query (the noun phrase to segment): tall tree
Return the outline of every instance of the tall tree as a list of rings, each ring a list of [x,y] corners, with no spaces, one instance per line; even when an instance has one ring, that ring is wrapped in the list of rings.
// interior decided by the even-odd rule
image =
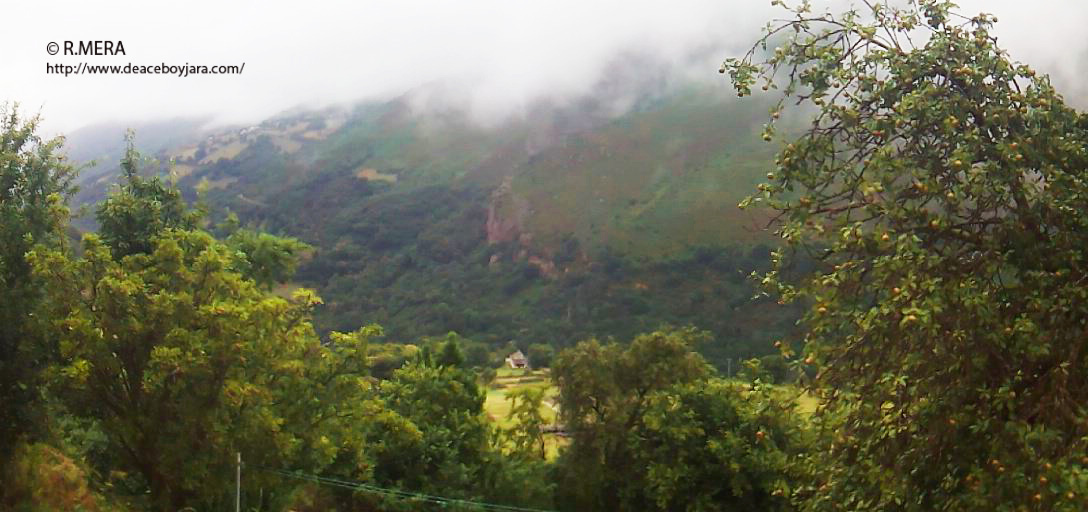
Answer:
[[[550,507],[552,494],[549,468],[543,461],[505,454],[507,437],[489,425],[483,410],[485,395],[477,384],[478,377],[473,371],[452,365],[420,359],[396,370],[390,379],[381,382],[381,395],[388,410],[374,421],[369,433],[373,440],[374,478],[382,485],[418,492],[518,506]]]
[[[465,363],[465,358],[460,340],[461,338],[456,332],[451,332],[446,335],[445,340],[441,345],[441,351],[437,357],[436,362],[437,366],[448,366],[460,368],[464,367]]]
[[[913,0],[903,9],[875,1],[840,15],[813,13],[807,0],[790,9],[790,19],[774,26],[745,57],[724,64],[741,96],[759,84],[817,108],[810,128],[782,149],[759,194],[748,201],[778,211],[778,232],[787,244],[764,281],[785,300],[807,303],[804,362],[816,370],[812,382],[823,398],[820,415],[834,440],[814,463],[818,482],[797,495],[809,510],[1083,510],[1088,507],[1088,349],[1088,286],[1088,181],[1088,117],[1067,106],[1046,77],[1008,58],[993,34],[994,16],[961,17],[947,0]],[[796,281],[785,278],[793,251],[808,251],[823,263],[816,273]],[[773,122],[763,136],[774,138]]]
[[[339,472],[365,474],[369,465],[362,451],[361,418],[370,417],[379,404],[372,398],[366,372],[366,341],[378,331],[373,327],[351,334],[332,334],[330,344],[321,343],[310,325],[310,310],[321,299],[302,289],[290,301],[269,294],[243,271],[250,268],[249,256],[193,227],[199,218],[182,204],[166,205],[179,195],[155,178],[146,180],[129,171],[122,186],[99,211],[104,236],[86,235],[82,257],[74,259],[62,251],[38,248],[29,257],[48,294],[46,317],[57,345],[57,364],[51,381],[55,395],[75,414],[97,420],[107,435],[118,466],[142,477],[153,510],[177,510],[185,507],[222,508],[230,501],[234,453],[243,452],[250,465],[318,471],[334,465]],[[247,480],[247,487],[285,488],[283,483],[254,472]]]
[[[6,468],[15,442],[28,433],[33,423],[31,418],[39,393],[38,374],[47,356],[42,337],[35,327],[36,319],[33,314],[41,299],[42,282],[34,277],[25,255],[36,244],[57,246],[63,243],[67,216],[65,201],[73,191],[72,182],[75,172],[61,153],[63,138],[44,140],[37,134],[39,118],[23,119],[15,106],[1,105],[0,110],[0,467]],[[0,485],[1,499],[4,486]]]
[[[57,251],[35,253],[32,259],[40,276],[48,280],[51,311],[61,359],[53,385],[56,394],[74,414],[97,419],[108,437],[119,467],[139,473],[147,485],[153,510],[176,510],[186,506],[221,507],[230,496],[228,484],[234,452],[244,452],[249,463],[258,466],[322,469],[338,457],[349,456],[362,472],[366,464],[354,425],[372,405],[365,373],[365,342],[371,331],[351,336],[334,336],[332,345],[322,345],[309,324],[309,311],[317,298],[302,292],[292,301],[265,294],[251,281],[230,270],[232,251],[203,232],[173,231],[158,237],[152,253],[113,261],[108,248],[92,235],[86,239],[83,257],[73,262]]]
[[[408,421],[410,426],[399,425],[393,422],[383,423],[376,437],[403,440],[405,436],[396,430],[409,429],[414,439],[400,444],[387,443],[376,449],[375,477],[381,482],[411,490],[472,496],[479,491],[479,472],[485,463],[489,446],[489,432],[483,412],[484,395],[477,385],[475,373],[455,366],[417,362],[395,370],[391,379],[381,383],[381,395],[389,409]]]
[[[708,381],[677,386],[651,394],[643,420],[644,427],[635,435],[629,437],[630,448],[635,455],[641,496],[628,509],[681,511],[694,512],[734,510],[780,511],[792,510],[788,497],[792,489],[803,479],[793,460],[804,453],[809,441],[788,395],[758,382],[752,384],[714,379]]]
[[[638,336],[626,346],[614,342],[601,345],[597,340],[585,341],[560,353],[553,363],[551,375],[559,390],[560,419],[571,435],[572,444],[561,456],[559,489],[567,506],[581,510],[613,510],[618,503],[637,503],[638,497],[624,494],[639,491],[635,453],[630,448],[628,437],[639,431],[652,393],[675,385],[699,381],[706,378],[711,369],[692,347],[706,335],[693,329],[681,329],[655,332]]]
[[[166,229],[192,230],[196,228],[202,214],[199,210],[190,210],[181,195],[181,191],[165,182],[158,176],[145,177],[140,174],[142,159],[134,144],[134,133],[130,131],[126,135],[126,151],[121,161],[122,179],[118,190],[97,206],[96,216],[100,225],[99,234],[117,260],[132,254],[148,253],[152,251],[155,238]]]
[[[510,416],[514,421],[513,426],[507,429],[504,433],[514,447],[514,453],[542,460],[546,460],[546,441],[544,435],[544,428],[546,421],[541,411],[544,406],[544,388],[521,388],[508,392],[507,399],[510,403]]]

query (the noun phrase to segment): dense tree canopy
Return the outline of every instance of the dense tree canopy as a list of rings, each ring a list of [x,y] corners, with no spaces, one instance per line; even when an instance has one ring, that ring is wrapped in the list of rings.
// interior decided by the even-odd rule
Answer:
[[[116,193],[111,194],[97,207],[96,216],[100,226],[99,234],[116,259],[132,254],[151,253],[156,239],[165,229],[191,230],[196,228],[202,214],[199,210],[190,209],[182,197],[180,190],[156,176],[145,178],[140,173],[142,160],[134,145],[134,134],[130,131],[126,136],[127,146],[125,154],[121,161],[122,180]]]
[[[507,398],[510,403],[510,415],[515,421],[514,426],[505,432],[506,436],[513,445],[513,452],[520,455],[541,460],[545,460],[547,456],[547,447],[544,432],[546,421],[541,411],[544,406],[544,396],[545,392],[543,388],[524,388],[508,393]]]
[[[560,353],[553,363],[552,378],[559,390],[560,419],[571,435],[572,445],[562,456],[559,483],[565,506],[582,510],[609,510],[624,498],[624,493],[632,490],[632,473],[638,470],[627,437],[639,428],[651,393],[674,385],[699,381],[709,373],[709,368],[701,357],[692,351],[692,346],[705,335],[691,329],[640,335],[626,347],[615,342],[603,344],[595,340],[586,341]]]
[[[139,474],[150,493],[150,507],[159,510],[176,510],[185,506],[221,507],[229,501],[231,488],[227,484],[236,452],[244,452],[253,464],[321,470],[335,461],[353,463],[355,472],[364,473],[368,465],[362,451],[363,438],[354,423],[375,407],[366,373],[366,340],[377,332],[372,327],[350,335],[334,334],[330,344],[321,344],[310,324],[310,310],[320,299],[303,289],[291,301],[265,293],[245,272],[255,259],[193,227],[198,217],[187,209],[173,189],[154,178],[145,180],[130,171],[124,184],[99,211],[104,236],[85,235],[82,256],[75,260],[66,252],[42,247],[31,253],[32,266],[48,292],[45,312],[57,364],[51,376],[53,394],[75,415],[96,420],[106,434],[117,466]],[[260,485],[260,478],[250,478],[250,485]]]
[[[394,372],[391,379],[382,383],[381,394],[389,409],[411,422],[412,444],[391,445],[379,448],[377,474],[379,481],[414,489],[436,492],[455,490],[464,490],[468,496],[477,488],[478,469],[486,456],[488,445],[488,428],[483,413],[484,396],[477,385],[474,373],[454,366],[418,362],[406,365]]]
[[[28,433],[32,424],[33,407],[38,401],[38,372],[48,360],[48,354],[41,350],[42,333],[36,328],[33,314],[41,299],[42,283],[33,276],[25,254],[36,244],[57,245],[63,243],[67,216],[64,202],[72,191],[74,171],[60,152],[63,139],[43,140],[37,133],[38,117],[24,119],[14,106],[2,105],[0,109],[0,473],[6,466],[14,443]],[[0,474],[0,488],[4,485]]]
[[[798,423],[787,400],[772,399],[758,384],[753,386],[710,379],[710,368],[692,347],[706,335],[693,329],[659,331],[636,337],[628,346],[587,341],[561,352],[553,364],[553,378],[559,388],[560,419],[571,435],[572,444],[564,451],[558,463],[559,504],[569,510],[669,510],[704,511],[733,509],[784,510],[789,504],[786,496],[793,482],[787,460],[800,444]]]
[[[724,64],[741,96],[757,83],[818,109],[808,131],[783,147],[759,194],[748,201],[778,210],[778,231],[786,245],[764,282],[784,300],[808,304],[803,362],[817,370],[811,382],[824,398],[820,416],[833,437],[822,458],[814,460],[819,482],[796,495],[807,510],[1083,510],[1088,504],[1088,413],[1083,406],[1088,393],[1086,254],[1088,250],[1088,117],[1068,107],[1047,78],[1012,60],[997,45],[991,15],[960,16],[943,0],[915,0],[902,10],[877,1],[839,15],[812,12],[808,1],[790,9],[790,19],[774,26],[745,57]],[[794,253],[813,254],[823,265],[816,273],[798,281],[785,278]],[[775,135],[773,122],[764,133],[768,141]]]
[[[0,507],[95,508],[97,492],[110,492],[134,510],[225,510],[232,502],[236,453],[244,454],[246,507],[255,510],[431,510],[436,505],[501,504],[585,511],[1088,510],[1088,295],[1088,116],[1067,106],[1047,78],[1012,60],[996,43],[991,15],[960,16],[948,0],[909,0],[902,9],[871,0],[841,14],[813,12],[807,0],[792,8],[777,0],[789,12],[746,55],[723,64],[740,96],[757,86],[781,96],[762,137],[774,142],[787,100],[806,104],[759,192],[743,204],[769,209],[782,244],[761,284],[780,301],[806,311],[798,338],[777,343],[780,354],[752,359],[723,379],[696,349],[719,359],[758,352],[729,315],[714,330],[738,335],[729,347],[696,328],[662,328],[623,342],[576,341],[599,328],[634,333],[650,318],[691,318],[686,312],[752,304],[737,271],[766,255],[700,248],[672,263],[634,265],[611,253],[543,280],[543,266],[509,263],[519,246],[487,243],[485,233],[446,231],[483,214],[453,203],[482,196],[481,189],[454,195],[432,186],[384,199],[387,209],[348,210],[333,221],[336,234],[356,233],[314,260],[311,279],[353,275],[336,285],[335,322],[363,325],[359,311],[382,311],[410,328],[388,340],[376,325],[349,332],[315,332],[311,318],[321,299],[307,289],[283,293],[308,245],[243,227],[235,216],[208,233],[203,209],[190,207],[174,182],[150,175],[131,143],[122,161],[122,182],[96,210],[100,233],[85,235],[79,252],[64,243],[73,170],[58,153],[61,140],[44,141],[12,108],[0,112]],[[511,309],[489,309],[531,288],[558,322],[534,323]],[[47,486],[7,486],[3,478],[36,479],[43,465],[66,468],[55,483],[75,498],[43,500]],[[494,369],[520,346],[540,370]],[[497,282],[494,295],[440,284]],[[578,262],[585,258],[574,245],[557,261]],[[396,293],[360,297],[359,284]],[[548,438],[551,422],[565,437]],[[791,332],[777,320],[772,332]]]
[[[788,397],[777,396],[769,386],[712,379],[707,381],[677,386],[651,395],[642,422],[644,427],[628,440],[637,459],[632,468],[641,473],[637,484],[642,493],[630,509],[683,511],[757,510],[766,512],[793,510],[787,497],[800,476],[792,461],[808,447],[802,425]]]

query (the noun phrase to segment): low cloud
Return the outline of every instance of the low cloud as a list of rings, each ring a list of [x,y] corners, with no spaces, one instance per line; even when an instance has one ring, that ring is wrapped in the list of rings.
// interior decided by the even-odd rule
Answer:
[[[21,2],[5,7],[5,30],[0,33],[0,100],[18,101],[31,110],[41,110],[50,130],[69,131],[84,125],[110,121],[132,122],[175,117],[209,117],[220,123],[250,123],[294,107],[317,107],[360,100],[401,96],[414,90],[416,105],[456,105],[470,109],[478,119],[487,121],[521,113],[541,99],[560,102],[586,95],[609,83],[640,80],[640,66],[651,81],[720,80],[715,70],[722,59],[750,43],[767,21],[781,13],[766,1],[718,0],[665,1],[607,0],[590,2],[567,0],[511,2],[507,0],[368,2],[195,1],[166,3],[128,0],[103,4],[74,1]],[[997,33],[1014,57],[1053,75],[1069,96],[1083,96],[1088,90],[1079,82],[1088,61],[1088,42],[1079,34],[1088,19],[1088,4],[1075,0],[1052,0],[1033,3],[1004,0],[962,1],[964,13],[985,10],[1000,17]],[[62,76],[46,74],[46,63],[77,64],[83,60],[91,64],[246,64],[243,75],[207,76]],[[48,56],[46,46],[50,41],[122,40],[127,55],[107,57]],[[624,109],[625,98],[618,98],[614,108]]]

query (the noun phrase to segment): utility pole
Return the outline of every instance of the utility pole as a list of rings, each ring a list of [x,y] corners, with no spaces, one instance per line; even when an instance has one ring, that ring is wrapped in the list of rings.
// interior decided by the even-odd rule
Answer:
[[[240,503],[240,495],[241,473],[241,467],[242,461],[240,452],[237,452],[236,480],[236,506],[235,508],[236,512],[241,512]]]

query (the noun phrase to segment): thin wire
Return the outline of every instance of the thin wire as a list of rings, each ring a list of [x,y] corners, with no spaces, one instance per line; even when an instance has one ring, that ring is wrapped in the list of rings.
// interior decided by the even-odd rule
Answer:
[[[402,499],[410,499],[428,502],[442,505],[454,503],[468,505],[472,505],[489,510],[525,512],[548,512],[527,508],[510,506],[423,494],[380,487],[362,483],[339,480],[331,478],[286,471],[265,469],[280,475],[352,490],[360,490],[391,497]]]
[[[440,505],[454,504],[471,505],[487,510],[510,512],[554,512],[546,510],[504,505],[431,495],[375,486],[359,482],[354,482],[284,470],[256,466],[255,469],[291,478],[357,491],[362,491],[399,499],[423,501]]]

